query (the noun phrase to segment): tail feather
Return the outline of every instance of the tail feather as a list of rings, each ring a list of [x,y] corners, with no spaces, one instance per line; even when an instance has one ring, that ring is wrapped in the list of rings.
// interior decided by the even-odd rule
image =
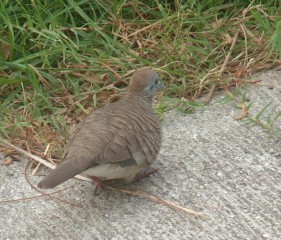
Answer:
[[[55,187],[73,177],[76,175],[81,173],[91,167],[92,167],[93,163],[92,161],[88,160],[85,161],[81,159],[77,162],[78,161],[68,160],[67,159],[64,161],[59,165],[48,175],[43,178],[37,185],[40,188],[46,189],[50,189]]]

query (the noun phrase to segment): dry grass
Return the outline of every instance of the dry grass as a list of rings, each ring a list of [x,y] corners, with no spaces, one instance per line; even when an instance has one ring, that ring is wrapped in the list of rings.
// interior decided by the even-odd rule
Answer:
[[[117,100],[127,84],[133,70],[145,66],[151,66],[159,71],[167,85],[165,98],[176,98],[180,104],[195,100],[200,96],[207,93],[206,102],[210,99],[215,89],[228,89],[239,86],[245,82],[244,78],[254,73],[280,64],[279,58],[281,51],[278,40],[281,33],[280,7],[278,1],[269,1],[263,5],[224,4],[224,1],[192,4],[177,2],[161,4],[157,1],[151,1],[150,5],[136,1],[113,3],[109,1],[98,1],[94,4],[79,1],[76,5],[70,0],[64,4],[60,1],[55,1],[48,9],[42,5],[35,6],[30,3],[23,7],[18,0],[14,2],[18,7],[17,13],[4,2],[0,4],[5,11],[0,17],[2,29],[0,41],[2,51],[0,72],[1,134],[5,139],[10,138],[15,145],[29,149],[33,154],[50,159],[55,162],[60,160],[62,151],[72,129],[92,110],[103,105]],[[155,110],[163,113],[168,107],[160,103]],[[0,148],[6,154],[13,154],[5,148]]]

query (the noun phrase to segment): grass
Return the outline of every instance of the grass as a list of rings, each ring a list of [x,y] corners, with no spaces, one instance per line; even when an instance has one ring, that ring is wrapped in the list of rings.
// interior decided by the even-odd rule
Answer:
[[[138,0],[128,1],[87,1],[61,0],[47,1],[8,0],[0,2],[0,96],[0,115],[1,119],[0,132],[1,136],[13,139],[14,143],[30,148],[33,153],[42,156],[48,145],[50,150],[45,153],[50,158],[59,159],[63,148],[71,130],[93,109],[116,100],[123,92],[134,69],[146,66],[150,66],[157,69],[166,83],[167,88],[164,94],[166,99],[177,99],[176,103],[171,105],[184,112],[192,111],[198,97],[215,89],[227,89],[236,87],[243,83],[242,78],[252,73],[272,67],[280,62],[281,54],[281,2],[276,0],[264,1],[207,1],[167,1],[152,0],[147,3]],[[160,114],[170,107],[161,102],[156,109]]]
[[[245,124],[259,126],[266,130],[272,138],[273,136],[278,142],[281,136],[280,120],[281,116],[281,112],[279,108],[278,102],[274,101],[270,99],[267,100],[262,98],[264,103],[256,103],[259,97],[255,96],[251,96],[249,88],[249,82],[236,88],[231,91],[225,90],[225,96],[217,101],[217,103],[224,104],[231,104],[238,112],[234,119],[241,121]],[[255,87],[264,87],[272,89],[277,86],[270,84],[262,83],[260,78],[255,80],[250,83],[250,84],[255,83]]]

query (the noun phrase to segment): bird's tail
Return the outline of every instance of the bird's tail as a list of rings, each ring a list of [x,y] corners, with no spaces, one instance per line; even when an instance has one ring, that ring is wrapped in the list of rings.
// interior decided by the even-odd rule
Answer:
[[[91,167],[92,167],[93,163],[91,160],[87,159],[84,160],[80,159],[78,161],[71,159],[65,159],[62,163],[55,168],[50,174],[45,177],[39,182],[37,186],[40,188],[47,189],[51,189],[73,177],[76,175],[81,173]]]

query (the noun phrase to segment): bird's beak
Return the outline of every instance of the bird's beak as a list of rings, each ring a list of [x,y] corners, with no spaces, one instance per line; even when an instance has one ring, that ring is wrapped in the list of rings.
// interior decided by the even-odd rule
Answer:
[[[157,91],[161,91],[165,89],[166,86],[165,85],[162,81],[160,81],[157,87]]]

